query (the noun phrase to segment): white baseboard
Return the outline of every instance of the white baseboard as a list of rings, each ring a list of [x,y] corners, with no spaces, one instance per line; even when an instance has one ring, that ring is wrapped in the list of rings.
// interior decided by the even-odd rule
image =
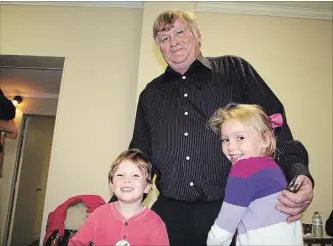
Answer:
[[[33,242],[39,240],[40,240],[40,235],[35,235],[37,236],[33,236],[32,240]]]

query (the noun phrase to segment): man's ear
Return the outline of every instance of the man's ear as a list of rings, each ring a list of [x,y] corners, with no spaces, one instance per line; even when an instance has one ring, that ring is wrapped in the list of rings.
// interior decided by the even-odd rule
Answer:
[[[201,41],[201,34],[198,30],[197,35],[198,39],[199,37],[199,41]]]
[[[201,44],[201,33],[198,31],[196,34],[197,39]]]
[[[198,31],[196,34],[197,41],[199,42],[199,46],[201,47],[201,33]]]

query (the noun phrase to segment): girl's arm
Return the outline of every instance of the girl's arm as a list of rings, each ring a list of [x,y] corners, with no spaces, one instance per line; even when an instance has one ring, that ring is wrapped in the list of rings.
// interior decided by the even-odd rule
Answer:
[[[251,191],[245,180],[241,175],[237,175],[237,170],[232,170],[228,179],[225,192],[225,198],[218,216],[210,230],[207,241],[207,245],[230,245],[233,237],[243,217],[247,210],[247,208],[251,201]]]

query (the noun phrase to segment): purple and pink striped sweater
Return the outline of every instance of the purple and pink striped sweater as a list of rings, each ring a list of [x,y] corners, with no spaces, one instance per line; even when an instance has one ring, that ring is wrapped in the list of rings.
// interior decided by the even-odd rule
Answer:
[[[237,241],[237,245],[303,245],[302,230],[302,226],[299,220],[294,223],[286,224],[287,215],[275,209],[275,206],[278,202],[277,197],[287,186],[287,182],[284,173],[271,157],[254,157],[241,160],[234,164],[230,172],[225,192],[225,198],[218,216],[208,235],[207,245],[230,245],[234,233],[238,230]]]

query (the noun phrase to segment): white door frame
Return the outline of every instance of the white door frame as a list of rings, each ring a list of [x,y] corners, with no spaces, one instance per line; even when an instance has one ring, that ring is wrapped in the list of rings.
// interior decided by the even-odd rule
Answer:
[[[16,158],[13,176],[10,194],[7,216],[5,227],[3,245],[4,246],[10,245],[11,238],[13,227],[15,208],[18,195],[19,181],[18,183],[19,174],[21,173],[22,165],[22,156],[24,152],[25,141],[26,139],[25,137],[27,129],[27,121],[29,116],[36,117],[43,117],[56,118],[56,115],[33,114],[27,114],[23,113],[20,130],[19,142],[17,150]]]

